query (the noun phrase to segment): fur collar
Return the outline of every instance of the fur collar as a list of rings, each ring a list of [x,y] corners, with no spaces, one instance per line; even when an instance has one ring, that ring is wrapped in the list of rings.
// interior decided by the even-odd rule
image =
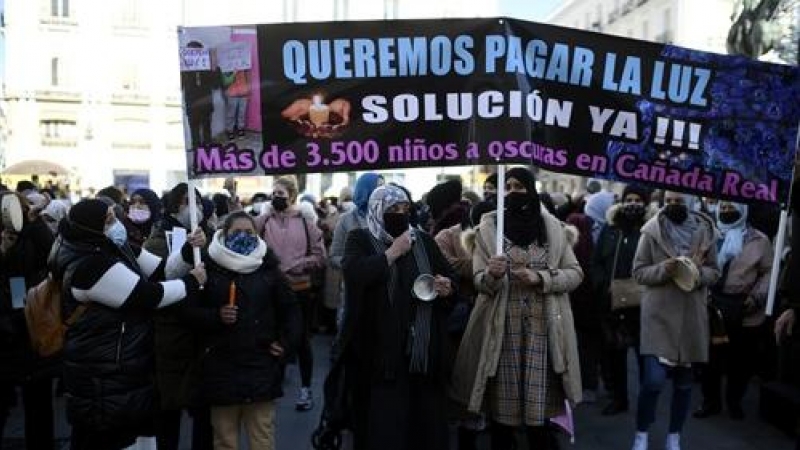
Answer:
[[[311,204],[305,201],[301,201],[292,207],[297,215],[302,215],[306,220],[308,222],[312,224],[316,224],[318,220],[318,217],[314,208]],[[276,212],[273,210],[271,202],[269,202],[264,204],[261,216],[262,215],[270,217]]]

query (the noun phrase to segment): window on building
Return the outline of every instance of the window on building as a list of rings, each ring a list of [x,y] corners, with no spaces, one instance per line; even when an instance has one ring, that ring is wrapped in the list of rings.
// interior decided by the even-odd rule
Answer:
[[[384,0],[384,19],[398,19],[398,10],[399,6],[398,4],[398,0]]]
[[[42,137],[49,139],[75,139],[77,136],[77,127],[75,121],[63,120],[58,119],[56,120],[42,120],[40,123],[40,132]]]
[[[51,86],[58,86],[60,81],[59,74],[60,76],[60,65],[59,58],[53,57],[51,60],[50,68],[51,76]]]
[[[111,130],[114,137],[114,142],[124,145],[145,145],[149,143],[151,133],[150,124],[147,119],[136,117],[132,118],[120,118],[115,120]]]
[[[298,16],[298,11],[297,0],[283,0],[283,15],[285,21],[296,21]]]
[[[62,17],[64,18],[69,17],[69,0],[51,0],[51,16],[56,17]]]
[[[602,14],[602,5],[598,3],[595,8],[595,18],[591,24],[590,29],[594,31],[602,31],[602,25],[604,21]]]
[[[348,6],[349,0],[335,0],[334,7],[334,20],[346,20],[348,17]]]
[[[141,25],[142,20],[141,15],[141,2],[138,0],[122,0],[119,5],[117,21],[118,21],[119,25],[133,27]]]

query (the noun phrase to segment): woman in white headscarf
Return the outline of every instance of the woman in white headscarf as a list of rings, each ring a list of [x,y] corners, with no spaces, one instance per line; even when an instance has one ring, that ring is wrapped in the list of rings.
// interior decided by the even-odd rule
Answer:
[[[367,216],[367,228],[355,229],[348,234],[343,262],[347,299],[342,335],[342,359],[348,367],[348,377],[355,377],[347,384],[354,387],[353,398],[355,448],[370,450],[436,450],[448,447],[448,437],[445,388],[449,376],[446,320],[454,292],[452,270],[433,239],[425,233],[411,229],[409,224],[410,200],[403,190],[396,185],[380,186],[370,195]],[[433,288],[436,294],[434,300],[424,301],[414,295],[412,289],[418,276],[426,273],[434,276]]]
[[[67,216],[69,209],[69,204],[66,200],[51,200],[40,214],[42,218],[48,226],[53,234],[56,236],[59,222]]]
[[[601,231],[607,220],[606,215],[607,211],[615,203],[615,196],[613,192],[601,191],[590,196],[588,199],[584,208],[584,213],[593,220],[592,229],[592,242],[596,244]]]
[[[697,418],[704,418],[720,413],[722,405],[722,376],[726,374],[725,402],[731,418],[742,419],[744,415],[741,404],[748,383],[758,365],[758,357],[760,346],[764,341],[763,325],[765,321],[765,307],[768,291],[773,252],[769,239],[765,235],[748,224],[748,206],[724,201],[719,203],[716,218],[721,233],[717,261],[722,273],[720,280],[711,290],[712,303],[722,314],[729,342],[711,346],[709,364],[703,369],[703,404],[693,415]]]

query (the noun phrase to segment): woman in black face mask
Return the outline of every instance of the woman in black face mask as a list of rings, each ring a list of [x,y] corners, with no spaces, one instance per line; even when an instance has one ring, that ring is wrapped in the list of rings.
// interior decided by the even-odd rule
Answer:
[[[672,450],[680,449],[680,435],[690,408],[693,364],[706,362],[708,358],[709,332],[707,306],[708,287],[716,282],[720,274],[717,264],[717,233],[713,221],[705,214],[693,210],[694,196],[667,191],[664,197],[665,207],[642,227],[642,234],[633,263],[633,278],[644,287],[641,303],[641,359],[642,372],[637,415],[637,429],[633,450],[647,450],[648,430],[654,421],[658,398],[668,376],[672,378],[673,390],[669,429],[665,449]]]
[[[649,193],[646,189],[633,185],[627,185],[622,193],[621,202],[609,208],[606,214],[607,221],[601,230],[592,257],[590,272],[595,294],[599,298],[600,312],[602,319],[604,381],[612,395],[612,400],[602,411],[602,415],[613,415],[625,412],[629,410],[628,388],[628,352],[632,346],[638,357],[639,350],[640,310],[638,306],[611,311],[612,301],[610,291],[612,280],[627,279],[631,278],[632,264],[640,236],[640,229],[647,219],[647,206],[650,202]]]
[[[486,411],[491,423],[492,447],[498,449],[514,448],[515,430],[524,426],[528,436],[529,448],[551,450],[559,447],[550,420],[565,413],[565,399],[574,404],[581,401],[581,386],[577,345],[568,293],[580,284],[584,275],[571,247],[577,234],[541,207],[533,173],[521,167],[507,171],[504,243],[500,256],[496,256],[497,212],[484,214],[477,229],[472,252],[476,288],[479,293],[459,349],[453,374],[453,394],[472,413]]]
[[[731,418],[742,419],[744,414],[741,404],[749,380],[759,366],[759,353],[765,338],[765,308],[772,265],[773,250],[768,237],[748,224],[748,205],[723,201],[718,204],[716,216],[721,235],[718,244],[717,262],[722,271],[721,279],[711,289],[712,304],[718,308],[722,314],[729,343],[711,346],[709,363],[703,370],[703,404],[693,415],[697,418],[705,418],[721,412],[722,400],[722,376],[726,374],[725,402]]]
[[[394,185],[380,186],[370,196],[367,218],[368,228],[353,230],[348,235],[343,263],[347,304],[342,335],[342,360],[354,391],[354,430],[355,448],[371,450],[436,450],[449,447],[445,395],[449,372],[446,345],[448,341],[446,321],[454,292],[453,273],[431,236],[409,227],[409,199],[403,191]],[[422,291],[415,289],[425,283],[415,282],[422,273],[433,277],[426,290],[433,298],[422,295]]]
[[[271,204],[265,208],[265,212],[256,218],[256,227],[263,239],[274,252],[280,261],[280,269],[288,280],[291,288],[301,307],[303,318],[303,338],[297,353],[301,382],[295,405],[296,410],[301,412],[311,410],[314,404],[311,386],[313,371],[313,355],[311,343],[311,333],[317,300],[320,296],[320,287],[319,280],[324,280],[323,272],[326,258],[326,251],[322,232],[317,224],[318,220],[313,205],[307,202],[297,203],[298,193],[297,182],[294,176],[283,176],[275,179]]]

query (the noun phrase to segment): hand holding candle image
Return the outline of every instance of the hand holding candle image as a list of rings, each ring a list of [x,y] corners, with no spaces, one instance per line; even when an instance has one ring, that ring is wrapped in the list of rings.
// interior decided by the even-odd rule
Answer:
[[[314,95],[312,103],[309,108],[309,119],[315,126],[319,127],[329,122],[329,118],[330,110],[328,106],[322,103],[322,97],[319,95]]]
[[[335,99],[329,103],[326,103],[324,94],[316,93],[309,97],[300,98],[294,101],[282,110],[281,117],[285,120],[291,122],[297,132],[305,137],[314,138],[333,138],[339,136],[348,124],[351,110],[350,101],[340,98]]]

